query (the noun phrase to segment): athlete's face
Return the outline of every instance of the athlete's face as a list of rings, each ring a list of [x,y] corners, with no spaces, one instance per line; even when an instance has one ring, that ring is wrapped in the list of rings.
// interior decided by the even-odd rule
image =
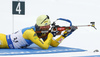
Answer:
[[[40,26],[40,29],[44,31],[49,30],[50,26],[51,25],[46,25],[48,26]]]

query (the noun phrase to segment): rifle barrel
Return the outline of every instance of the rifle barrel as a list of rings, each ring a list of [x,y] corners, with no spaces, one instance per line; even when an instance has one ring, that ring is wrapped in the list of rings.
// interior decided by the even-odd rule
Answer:
[[[79,25],[76,27],[85,27],[90,26],[92,25]]]

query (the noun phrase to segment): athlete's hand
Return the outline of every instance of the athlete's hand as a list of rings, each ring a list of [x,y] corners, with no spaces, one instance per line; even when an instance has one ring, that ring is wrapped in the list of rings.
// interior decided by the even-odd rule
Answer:
[[[70,29],[66,29],[66,31],[64,32],[62,36],[66,38],[68,35],[69,34],[70,36],[69,32],[70,33],[76,30],[77,28],[77,26],[71,26]]]
[[[54,37],[57,35],[58,31],[52,31],[51,33],[53,36]]]

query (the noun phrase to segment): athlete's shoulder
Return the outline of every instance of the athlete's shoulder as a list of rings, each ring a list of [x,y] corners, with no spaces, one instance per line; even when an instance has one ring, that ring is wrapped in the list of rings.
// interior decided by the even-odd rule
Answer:
[[[22,29],[22,34],[27,30],[36,31],[35,26],[30,26],[32,27],[27,27]]]
[[[30,38],[36,34],[34,30],[32,29],[28,29],[23,33],[23,37],[27,39],[28,38]]]

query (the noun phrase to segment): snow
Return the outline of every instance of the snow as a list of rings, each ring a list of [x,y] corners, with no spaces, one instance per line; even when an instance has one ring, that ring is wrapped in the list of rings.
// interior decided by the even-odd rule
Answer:
[[[1,16],[0,21],[0,33],[9,34],[10,34],[16,31],[25,27],[33,26],[36,22],[36,19],[39,15],[46,14],[50,16],[51,22],[55,21],[58,18],[63,18],[70,19],[72,21],[73,25],[85,25],[90,24],[91,21],[97,22],[95,23],[97,30],[93,29],[95,28],[89,27],[80,27],[71,35],[65,39],[64,40],[60,45],[61,46],[71,47],[78,48],[86,49],[87,50],[92,52],[88,52],[84,54],[89,55],[97,54],[99,53],[92,53],[93,51],[97,49],[100,50],[100,44],[99,46],[100,40],[99,36],[100,32],[100,26],[99,28],[100,20],[100,0],[25,0],[25,10],[25,15],[12,15],[12,0],[2,0],[0,3],[0,18]],[[54,56],[60,57],[63,56],[67,56],[72,54],[76,55],[73,53],[58,53],[60,54],[56,53],[58,54],[46,54],[44,55],[40,54],[36,55],[22,55],[25,56],[32,56],[30,57],[41,56],[45,57],[47,56],[51,57],[51,56],[55,57]],[[62,24],[62,22],[57,22],[60,24]],[[77,53],[77,55],[80,55],[80,53]],[[20,0],[20,1],[24,1],[24,0]],[[14,30],[13,28],[14,25]],[[13,22],[14,20],[14,24]],[[85,53],[81,53],[83,54]],[[100,53],[98,54],[100,55]],[[20,56],[22,56],[21,54]]]

